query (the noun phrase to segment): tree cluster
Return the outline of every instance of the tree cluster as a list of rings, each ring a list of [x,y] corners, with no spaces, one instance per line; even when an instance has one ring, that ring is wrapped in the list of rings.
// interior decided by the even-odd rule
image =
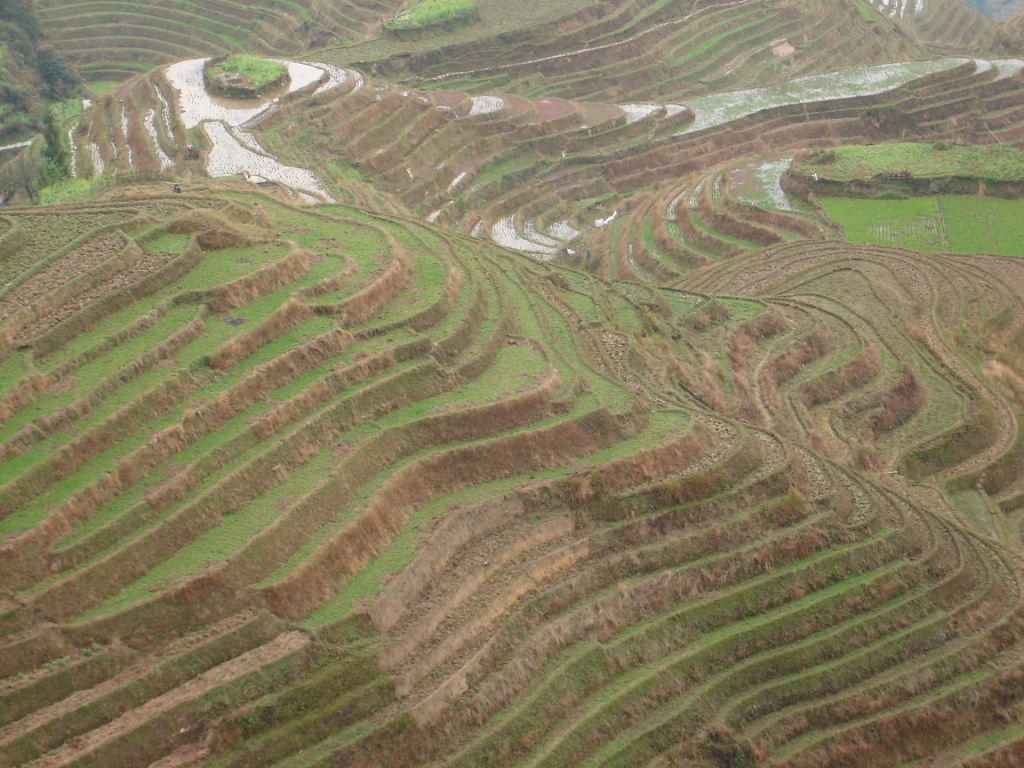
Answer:
[[[61,53],[46,42],[31,0],[0,0],[0,145],[26,140],[41,132],[42,140],[25,149],[0,153],[0,195],[7,197],[13,191],[29,201],[34,201],[39,188],[67,175],[68,160],[59,125],[49,104],[73,95],[80,81],[73,69],[69,67]]]
[[[73,94],[80,81],[61,53],[45,41],[31,0],[0,0],[0,143],[11,142],[41,129],[44,102],[66,98]]]

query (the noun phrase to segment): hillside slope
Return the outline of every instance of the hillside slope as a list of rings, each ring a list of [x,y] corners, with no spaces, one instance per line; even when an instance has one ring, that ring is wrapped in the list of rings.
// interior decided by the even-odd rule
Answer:
[[[42,24],[91,78],[122,78],[67,133],[74,180],[59,191],[78,202],[0,208],[0,767],[146,768],[596,766],[663,768],[1016,766],[1024,753],[1024,270],[1020,199],[1024,178],[956,178],[962,204],[927,196],[945,190],[884,161],[889,142],[923,142],[920,153],[947,154],[954,143],[1024,148],[1024,67],[1015,38],[993,54],[1000,27],[960,3],[809,2],[522,4],[480,1],[477,23],[410,41],[377,35],[396,6],[299,2],[250,8],[219,0],[154,5],[47,0]],[[203,89],[202,55],[230,47],[290,58],[290,85],[257,103],[216,101]],[[881,159],[868,178],[891,200],[824,202],[843,185],[790,169],[796,156],[834,163],[841,144],[871,145]],[[953,226],[1001,236],[956,240]]]
[[[965,359],[984,346],[1018,370],[1023,269],[1015,259],[928,257],[893,249],[798,243],[728,260],[664,290],[559,269],[409,220],[332,206],[301,210],[230,186],[195,187],[184,196],[141,185],[87,206],[10,213],[3,219],[5,258],[2,520],[2,765],[206,765],[720,765],[725,757],[775,765],[895,765],[941,753],[974,762],[1015,742],[1019,679],[1021,486],[1017,413]]]

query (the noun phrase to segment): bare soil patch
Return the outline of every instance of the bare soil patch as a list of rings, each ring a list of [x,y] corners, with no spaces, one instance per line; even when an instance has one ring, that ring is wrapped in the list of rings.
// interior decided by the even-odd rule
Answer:
[[[31,304],[76,277],[114,256],[125,247],[126,241],[120,233],[109,232],[97,236],[47,267],[18,287],[0,301],[0,319],[6,318],[18,310]]]
[[[561,99],[549,97],[534,102],[537,111],[536,118],[531,122],[536,123],[544,122],[560,118],[569,115],[574,109],[573,105]]]
[[[505,112],[510,116],[514,117],[526,115],[532,112],[534,108],[532,102],[526,99],[514,96],[505,96],[506,105]]]
[[[112,292],[129,286],[156,271],[175,258],[176,254],[158,253],[146,253],[130,266],[104,282],[66,302],[42,320],[23,329],[18,338],[19,343],[25,343],[40,336],[92,303]]]
[[[594,127],[616,120],[624,114],[621,109],[613,105],[595,104],[586,104],[581,106],[581,110],[584,122],[586,127]]]
[[[775,58],[787,58],[795,53],[795,47],[787,40],[785,40],[772,46],[772,53]]]
[[[73,375],[69,375],[50,382],[47,387],[47,391],[55,395],[64,394],[74,390],[77,385],[77,378]]]
[[[436,105],[440,107],[455,108],[457,105],[466,100],[465,94],[456,92],[438,91],[431,94]]]

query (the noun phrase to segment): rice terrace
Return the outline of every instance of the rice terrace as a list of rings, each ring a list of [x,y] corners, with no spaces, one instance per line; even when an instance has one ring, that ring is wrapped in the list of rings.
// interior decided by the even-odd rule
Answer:
[[[1010,768],[1024,763],[1024,1],[1007,0],[294,0],[0,0],[0,768],[626,767],[667,768]]]

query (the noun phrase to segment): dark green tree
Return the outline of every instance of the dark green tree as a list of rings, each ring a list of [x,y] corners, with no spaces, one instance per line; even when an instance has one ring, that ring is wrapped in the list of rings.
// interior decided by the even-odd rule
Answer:
[[[0,0],[0,21],[10,22],[20,29],[30,39],[36,41],[42,37],[42,32],[36,16],[34,7],[31,0]]]
[[[0,192],[14,191],[25,196],[29,202],[34,202],[37,198],[37,192],[43,177],[43,169],[44,163],[38,154],[34,152],[32,147],[26,147],[18,152],[13,159],[6,162],[0,167]]]
[[[78,78],[68,67],[63,55],[51,45],[45,44],[39,46],[36,52],[36,69],[40,74],[45,84],[46,95],[54,99],[66,98],[78,82]]]
[[[59,101],[74,95],[80,82],[78,75],[68,64],[59,49],[47,43],[37,18],[32,0],[0,0],[0,144],[29,138],[42,128],[47,101]],[[67,161],[61,162],[60,151],[52,149],[53,158],[48,158],[36,150],[36,161],[50,167],[52,171],[62,173]],[[48,145],[56,146],[49,138]],[[11,158],[2,158],[4,163]]]
[[[63,144],[61,133],[53,109],[47,109],[43,117],[43,135],[45,146],[42,151],[43,157],[51,167],[48,171],[48,175],[52,175],[58,178],[66,177],[68,172],[68,153]]]

